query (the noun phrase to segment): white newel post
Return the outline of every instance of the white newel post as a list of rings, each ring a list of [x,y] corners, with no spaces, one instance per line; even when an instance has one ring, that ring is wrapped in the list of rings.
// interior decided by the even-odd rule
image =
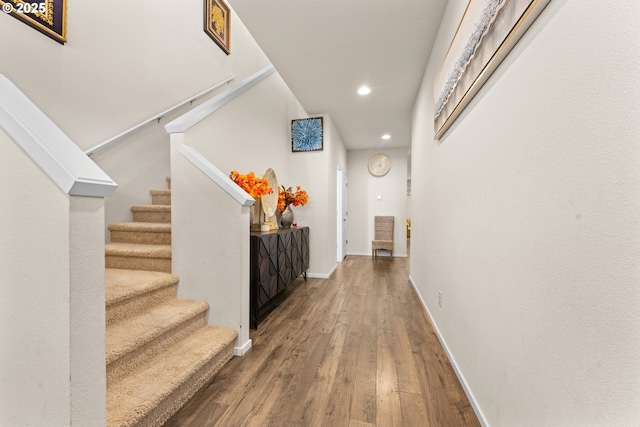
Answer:
[[[69,318],[70,328],[71,403],[72,425],[105,425],[95,423],[102,420],[103,415],[106,424],[106,394],[105,285],[104,231],[105,221],[104,198],[95,197],[69,196],[69,204],[70,314]]]

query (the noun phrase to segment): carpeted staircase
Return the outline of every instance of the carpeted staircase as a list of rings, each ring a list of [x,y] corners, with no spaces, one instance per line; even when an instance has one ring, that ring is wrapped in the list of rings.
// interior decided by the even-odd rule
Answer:
[[[231,358],[237,333],[234,329],[206,325],[207,303],[177,298],[178,277],[171,274],[171,199],[170,180],[168,177],[169,190],[151,190],[152,204],[132,206],[133,222],[110,224],[111,242],[106,244],[106,329],[107,415],[109,427],[132,426],[160,426],[174,413]]]

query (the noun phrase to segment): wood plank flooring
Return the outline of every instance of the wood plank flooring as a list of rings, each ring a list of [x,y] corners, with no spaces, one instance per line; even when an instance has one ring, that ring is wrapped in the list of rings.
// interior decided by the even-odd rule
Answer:
[[[379,257],[374,261],[369,257],[347,256],[330,279],[297,279],[282,301],[250,335],[253,347],[245,356],[234,358],[176,414],[166,423],[164,427],[243,426],[303,427],[314,426],[379,427],[480,426],[429,321],[408,279],[408,259]]]

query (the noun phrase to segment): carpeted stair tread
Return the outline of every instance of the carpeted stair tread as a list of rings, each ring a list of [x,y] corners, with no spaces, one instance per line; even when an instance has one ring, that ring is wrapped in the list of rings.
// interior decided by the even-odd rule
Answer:
[[[171,205],[132,205],[131,208],[132,211],[150,211],[167,212],[171,212]]]
[[[145,296],[169,287],[176,287],[180,278],[168,273],[149,271],[118,269],[106,268],[105,275],[106,309],[108,314],[112,307],[134,299],[139,299]]]
[[[113,223],[108,226],[110,231],[130,231],[153,232],[171,232],[171,223],[162,223],[140,222],[121,222],[119,223]]]
[[[107,365],[128,353],[146,344],[199,315],[205,313],[208,308],[207,302],[181,299],[174,299],[146,311],[136,316],[114,324],[110,325],[106,332],[106,359]]]
[[[105,244],[105,252],[106,256],[126,256],[138,258],[158,258],[171,259],[172,252],[171,249],[171,245],[138,244],[130,243],[109,242]]]
[[[159,205],[147,204],[141,205],[143,204],[139,205],[132,205],[130,209],[133,212],[171,212],[171,205]]]
[[[210,380],[215,374],[233,355],[233,345],[238,333],[233,329],[210,326],[205,326],[159,356],[151,359],[143,366],[126,377],[111,382],[107,387],[108,427],[139,426],[160,426],[174,413],[200,388]]]
[[[151,244],[162,245],[171,245],[171,224],[167,222],[122,222],[120,223],[113,223],[108,226],[111,236],[111,242],[118,243]]]

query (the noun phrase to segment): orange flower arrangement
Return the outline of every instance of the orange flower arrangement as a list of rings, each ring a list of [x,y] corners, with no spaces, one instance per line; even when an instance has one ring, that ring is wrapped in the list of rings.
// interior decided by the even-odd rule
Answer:
[[[263,175],[260,179],[251,171],[245,175],[239,173],[234,169],[229,176],[231,179],[252,197],[257,200],[265,195],[273,193],[273,190]]]
[[[306,191],[302,190],[300,186],[296,186],[296,190],[295,193],[292,189],[292,187],[286,188],[283,185],[282,188],[279,188],[278,201],[278,208],[280,211],[284,211],[288,205],[299,206],[299,205],[304,206],[308,201],[308,195]]]

